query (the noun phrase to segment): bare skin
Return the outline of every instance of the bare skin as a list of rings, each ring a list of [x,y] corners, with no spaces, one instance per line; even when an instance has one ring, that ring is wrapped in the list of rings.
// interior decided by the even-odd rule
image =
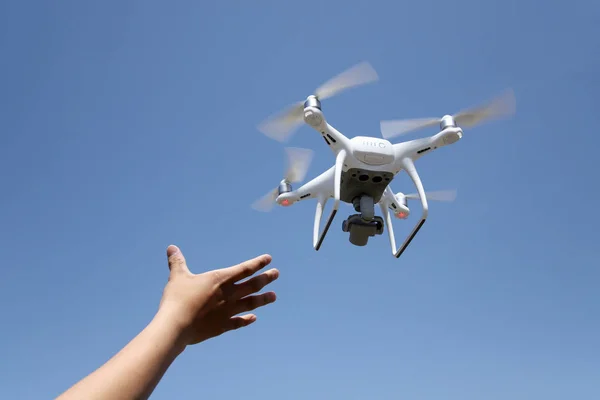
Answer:
[[[157,313],[150,323],[118,353],[102,366],[59,396],[56,400],[86,399],[137,400],[149,398],[158,383],[171,364],[187,347],[220,335],[226,332],[247,326],[256,321],[256,314],[239,315],[276,301],[275,292],[256,293],[279,277],[278,269],[271,269],[259,275],[250,277],[271,263],[270,255],[263,255],[231,267],[195,274],[191,273],[182,252],[176,246],[170,245],[167,250],[168,261],[170,272]]]

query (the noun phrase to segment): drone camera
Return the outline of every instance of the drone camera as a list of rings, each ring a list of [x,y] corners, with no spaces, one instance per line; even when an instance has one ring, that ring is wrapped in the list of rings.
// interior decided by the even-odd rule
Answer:
[[[349,241],[356,246],[363,246],[367,245],[369,238],[383,233],[384,227],[384,222],[382,218],[378,216],[374,217],[371,221],[365,221],[360,214],[355,214],[348,217],[348,219],[344,220],[342,224],[342,228],[343,232],[350,232]]]

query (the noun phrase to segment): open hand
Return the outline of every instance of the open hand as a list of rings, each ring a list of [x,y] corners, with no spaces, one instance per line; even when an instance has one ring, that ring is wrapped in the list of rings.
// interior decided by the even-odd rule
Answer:
[[[266,266],[271,262],[271,255],[263,255],[231,267],[195,274],[190,272],[183,254],[177,246],[172,245],[167,248],[168,263],[170,271],[169,280],[164,290],[158,312],[167,316],[167,320],[176,325],[180,332],[183,346],[195,344],[221,334],[225,332],[247,326],[256,320],[255,314],[238,315],[276,301],[275,292],[267,292],[259,295],[254,294],[279,277],[278,269],[271,269],[243,282],[238,282],[249,277]]]

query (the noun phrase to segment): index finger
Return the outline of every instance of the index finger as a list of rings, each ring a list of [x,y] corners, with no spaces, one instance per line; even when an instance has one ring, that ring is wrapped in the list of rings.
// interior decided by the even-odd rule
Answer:
[[[272,257],[268,254],[264,254],[262,255],[245,261],[239,264],[219,270],[219,274],[222,278],[222,283],[227,282],[235,282],[249,277],[271,263]]]

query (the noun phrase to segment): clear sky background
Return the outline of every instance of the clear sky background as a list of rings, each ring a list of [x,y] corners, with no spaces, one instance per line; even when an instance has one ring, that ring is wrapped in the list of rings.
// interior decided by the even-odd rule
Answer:
[[[39,399],[54,397],[107,360],[145,326],[155,313],[168,272],[165,249],[171,242],[181,246],[193,272],[225,267],[268,251],[282,276],[273,286],[278,302],[259,311],[256,324],[189,349],[175,362],[155,391],[155,399],[239,398],[258,399],[600,399],[600,329],[598,199],[600,12],[599,2],[483,1],[333,1],[311,2],[265,1],[71,1],[49,2],[19,0],[0,3],[0,244],[3,260],[0,272],[0,398]],[[372,239],[367,247],[353,247],[341,229],[342,220],[354,210],[344,205],[319,252],[312,249],[313,200],[266,214],[251,210],[250,204],[280,181],[285,164],[283,145],[260,134],[255,127],[263,118],[304,97],[325,80],[362,60],[369,60],[380,75],[379,83],[351,90],[323,104],[329,121],[347,136],[378,135],[380,119],[439,116],[479,103],[513,86],[517,100],[517,115],[465,131],[463,141],[422,158],[417,166],[427,190],[459,189],[455,203],[431,203],[429,221],[400,260],[393,258],[386,235]],[[307,180],[334,164],[333,157],[321,138],[305,125],[288,144],[316,150]],[[404,174],[393,183],[394,191],[415,191]],[[396,221],[395,229],[400,241],[413,225]],[[434,134],[434,129],[414,133],[393,142]]]

